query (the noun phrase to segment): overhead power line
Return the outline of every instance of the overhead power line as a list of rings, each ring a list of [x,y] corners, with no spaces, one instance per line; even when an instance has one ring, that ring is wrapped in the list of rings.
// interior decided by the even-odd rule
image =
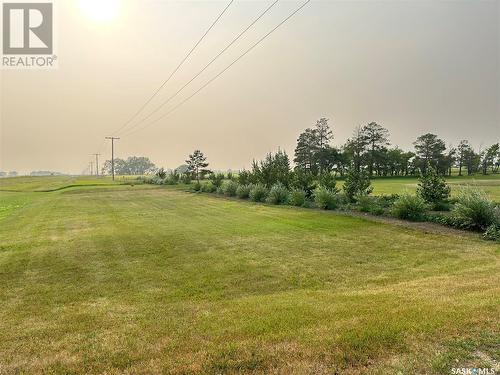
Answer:
[[[267,38],[276,30],[290,19],[309,3],[312,0],[307,0],[277,25],[250,47],[221,71],[202,86],[192,94],[179,103],[170,110],[163,115],[142,127],[136,129],[124,134],[122,137],[125,137],[135,133],[140,130],[143,130],[148,127],[156,123],[162,119],[168,116],[177,109],[195,96],[210,84],[217,79],[224,73],[245,56]]]
[[[170,80],[175,74],[182,66],[208,34],[218,22],[230,6],[235,0],[230,0],[226,7],[222,11],[213,22],[210,26],[192,48],[171,73],[166,80],[163,81],[163,82],[149,98],[139,109],[135,114],[118,129],[113,133],[115,135],[122,130],[140,114],[146,107],[157,95]]]
[[[167,104],[176,97],[190,84],[197,78],[209,67],[237,41],[251,28],[267,13],[277,4],[279,0],[276,0],[262,12],[225,47],[214,57],[199,71],[186,83],[165,101],[163,102],[157,107],[148,115],[135,124],[124,132],[129,132],[133,129],[137,127],[142,123],[150,118],[159,111]]]

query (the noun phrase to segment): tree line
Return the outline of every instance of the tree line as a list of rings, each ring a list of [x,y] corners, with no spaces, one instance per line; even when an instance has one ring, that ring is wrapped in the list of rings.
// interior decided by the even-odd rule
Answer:
[[[341,146],[332,145],[334,134],[327,118],[320,118],[313,127],[307,128],[299,135],[294,152],[293,163],[285,151],[270,153],[261,161],[253,161],[250,171],[244,170],[240,171],[241,178],[250,183],[263,183],[268,186],[278,181],[286,185],[297,185],[304,187],[309,179],[325,179],[329,175],[345,177],[352,169],[362,177],[366,175],[370,178],[388,176],[418,176],[427,173],[430,168],[440,175],[451,175],[455,169],[459,176],[477,174],[500,173],[500,145],[496,143],[480,151],[474,150],[469,141],[463,140],[455,147],[449,146],[435,134],[427,133],[420,136],[413,142],[414,150],[404,150],[397,146],[391,146],[389,130],[374,122],[355,128],[351,137]],[[125,175],[142,175],[159,171],[147,157],[133,157],[126,159],[115,159],[115,173]],[[196,150],[176,172],[199,181],[211,174],[204,154],[200,150]],[[111,161],[107,159],[102,170],[104,174],[111,174]]]
[[[446,147],[445,141],[441,139],[435,134],[427,133],[420,136],[413,142],[414,150],[406,151],[396,146],[391,147],[389,139],[389,130],[374,122],[355,128],[352,136],[340,147],[332,146],[333,134],[327,118],[321,118],[316,122],[315,126],[304,131],[299,135],[294,154],[294,162],[297,169],[316,175],[326,172],[331,172],[343,176],[351,167],[358,171],[365,170],[369,176],[401,176],[425,174],[428,168],[433,168],[441,175],[451,175],[453,168],[457,168],[460,176],[466,170],[468,175],[479,173],[486,174],[499,172],[500,162],[500,150],[499,143],[495,143],[484,150],[476,152],[468,140],[463,140],[455,147]]]

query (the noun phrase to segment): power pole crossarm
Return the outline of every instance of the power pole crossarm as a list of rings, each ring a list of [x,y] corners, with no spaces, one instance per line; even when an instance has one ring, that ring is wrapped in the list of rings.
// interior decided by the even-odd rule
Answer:
[[[113,182],[115,179],[114,160],[114,142],[115,140],[119,140],[121,138],[115,137],[105,137],[105,139],[109,139],[111,140],[112,152],[112,176]]]

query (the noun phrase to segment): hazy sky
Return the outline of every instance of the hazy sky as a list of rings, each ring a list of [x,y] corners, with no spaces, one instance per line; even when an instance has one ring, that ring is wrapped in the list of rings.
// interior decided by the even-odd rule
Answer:
[[[213,169],[240,168],[280,146],[292,155],[297,135],[321,117],[331,118],[336,144],[342,144],[356,126],[375,120],[390,130],[392,143],[410,149],[415,138],[425,132],[432,132],[455,144],[462,138],[469,139],[476,148],[500,141],[500,1],[325,1],[313,0],[299,13],[213,83],[165,119],[116,143],[116,156],[147,155],[159,166],[175,168],[197,147],[205,152]],[[55,70],[29,71],[1,71],[0,170],[49,170],[78,173],[87,167],[91,153],[101,151],[103,160],[110,156],[110,146],[101,142],[130,118],[176,66],[229,1],[118,1],[117,14],[95,6],[83,7],[81,1],[59,0],[56,4],[56,38],[59,68]],[[186,82],[273,1],[235,1],[183,67],[145,111],[143,117]],[[192,84],[152,119],[166,112],[196,90],[302,3],[293,1],[280,1],[260,22]]]

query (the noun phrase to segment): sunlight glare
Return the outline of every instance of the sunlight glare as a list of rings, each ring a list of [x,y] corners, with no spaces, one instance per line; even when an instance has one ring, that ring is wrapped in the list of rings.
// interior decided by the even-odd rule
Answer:
[[[90,19],[97,22],[110,22],[115,19],[118,13],[120,5],[120,0],[79,0],[79,6],[82,13]]]

